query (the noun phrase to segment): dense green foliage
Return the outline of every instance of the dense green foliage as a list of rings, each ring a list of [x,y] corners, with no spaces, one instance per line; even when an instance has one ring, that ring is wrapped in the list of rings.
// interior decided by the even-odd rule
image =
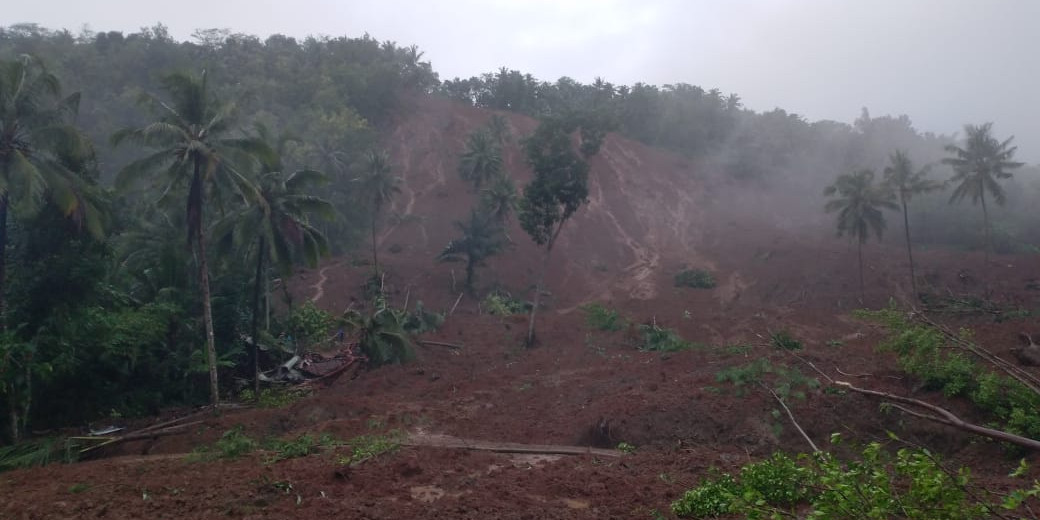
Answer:
[[[797,460],[780,453],[762,461],[745,465],[737,478],[725,473],[705,480],[671,504],[673,513],[682,518],[715,518],[728,515],[757,519],[795,517],[817,519],[845,518],[850,519],[940,519],[949,520],[997,517],[1001,512],[1017,509],[1021,504],[1013,499],[990,502],[992,496],[974,487],[966,469],[955,471],[946,468],[935,454],[923,449],[901,448],[892,453],[877,442],[863,447],[857,459],[844,461],[826,452],[799,456]],[[1036,494],[1032,489],[1017,491],[1014,497]]]
[[[253,375],[247,352],[267,363],[278,362],[283,349],[253,350],[284,333],[283,348],[290,351],[301,342],[323,341],[330,333],[328,319],[314,325],[311,313],[288,302],[289,318],[269,310],[270,288],[295,263],[358,244],[378,213],[353,180],[367,172],[363,158],[376,142],[372,126],[388,120],[406,98],[430,89],[438,80],[416,50],[366,38],[259,38],[220,31],[200,31],[195,42],[175,42],[161,25],[127,35],[118,32],[71,34],[25,25],[0,29],[0,121],[9,140],[0,143],[6,220],[0,218],[0,235],[6,242],[6,284],[1,284],[3,329],[0,333],[0,393],[7,411],[0,420],[8,437],[16,437],[30,425],[42,429],[114,416],[154,413],[162,406],[225,396],[232,376]],[[118,191],[104,188],[122,172]],[[63,94],[58,79],[78,93]],[[411,317],[429,327],[429,316]],[[121,147],[101,146],[112,137]],[[317,182],[327,182],[317,199]]]

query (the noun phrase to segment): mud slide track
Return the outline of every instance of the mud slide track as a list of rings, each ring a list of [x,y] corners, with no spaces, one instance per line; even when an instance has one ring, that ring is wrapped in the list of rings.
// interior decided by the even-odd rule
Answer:
[[[315,295],[311,298],[311,302],[316,303],[322,299],[324,295],[324,285],[328,279],[326,273],[330,266],[327,266],[322,268],[319,272],[319,279],[316,283],[311,286],[315,291]]]

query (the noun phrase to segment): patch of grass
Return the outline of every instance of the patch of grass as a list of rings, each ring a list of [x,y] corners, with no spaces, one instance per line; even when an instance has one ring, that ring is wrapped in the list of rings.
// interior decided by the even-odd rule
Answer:
[[[395,430],[383,435],[363,435],[353,438],[345,443],[352,449],[350,455],[340,457],[339,463],[345,465],[358,464],[371,459],[384,455],[394,453],[400,448],[404,435],[400,432]]]
[[[844,341],[837,339],[831,339],[833,340],[828,340],[826,343],[827,346],[836,348],[844,345]]]
[[[9,446],[0,447],[0,472],[7,471],[12,469],[44,466],[53,462],[74,462],[79,449],[69,441],[64,441],[59,438],[53,437],[23,442]]]
[[[329,433],[324,433],[319,436],[314,436],[309,434],[305,434],[290,440],[281,440],[277,439],[266,443],[265,448],[274,452],[266,461],[268,464],[284,460],[294,458],[304,457],[314,453],[340,446],[342,443]]]
[[[723,347],[723,350],[726,354],[733,355],[747,356],[753,348],[750,344],[735,344],[733,345],[727,345]]]
[[[604,331],[618,331],[628,327],[628,322],[620,314],[616,309],[609,308],[599,303],[590,303],[580,307],[586,313],[586,321],[589,326],[594,329]]]
[[[261,389],[259,397],[256,397],[251,389],[242,390],[239,394],[240,399],[244,401],[254,401],[256,406],[260,408],[282,408],[294,403],[299,400],[309,396],[312,393],[307,389],[295,387],[274,387]]]
[[[673,352],[684,351],[694,348],[695,344],[687,341],[682,338],[673,330],[660,327],[655,324],[645,324],[638,326],[642,337],[642,342],[638,349],[642,351]]]
[[[713,274],[708,271],[700,269],[685,269],[676,274],[674,278],[674,286],[681,287],[705,289],[711,289],[716,287],[717,283]]]
[[[85,483],[79,482],[73,484],[69,486],[68,490],[70,493],[77,494],[85,492],[89,490],[91,486]]]

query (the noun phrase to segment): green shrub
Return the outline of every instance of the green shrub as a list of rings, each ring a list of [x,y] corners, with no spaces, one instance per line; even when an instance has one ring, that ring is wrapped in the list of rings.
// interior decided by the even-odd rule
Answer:
[[[521,300],[514,299],[509,293],[496,291],[487,295],[482,302],[481,306],[488,314],[502,316],[506,316],[527,313],[530,309],[530,304]]]
[[[797,457],[804,463],[779,453],[766,460],[745,465],[736,479],[727,474],[703,481],[672,503],[672,511],[681,518],[715,518],[725,515],[747,519],[783,518],[834,519],[845,518],[886,519],[890,518],[963,520],[990,517],[993,511],[1017,509],[1022,503],[1019,499],[1040,494],[1040,487],[1000,495],[968,492],[969,473],[965,468],[955,472],[946,470],[934,454],[922,449],[902,449],[891,455],[877,442],[866,446],[855,460],[842,461],[825,452]],[[1010,497],[999,503],[984,503],[982,497]]]
[[[421,301],[417,301],[414,311],[408,313],[404,321],[404,330],[410,334],[415,335],[430,331],[438,330],[443,324],[446,316],[442,313],[431,312],[424,307]]]
[[[220,438],[214,445],[217,457],[231,459],[237,458],[252,452],[258,447],[258,443],[253,439],[244,434],[242,425],[238,425],[227,431]]]
[[[795,505],[810,496],[811,475],[809,471],[797,464],[795,460],[782,453],[777,452],[771,458],[744,466],[740,472],[740,481],[745,497],[749,491],[768,503],[773,505],[787,507]]]
[[[312,301],[307,301],[292,312],[289,322],[291,334],[295,335],[297,342],[306,345],[320,342],[325,340],[334,326],[335,321],[331,314],[319,308]]]
[[[672,503],[671,508],[675,516],[693,518],[714,518],[730,513],[735,501],[739,498],[740,491],[737,483],[731,475],[723,474],[715,478],[703,481],[696,487],[685,492],[680,499]]]
[[[712,273],[705,270],[697,269],[686,269],[676,274],[674,278],[674,285],[677,287],[684,287],[706,289],[710,289],[716,287],[716,281]]]
[[[716,373],[716,381],[720,383],[729,382],[736,386],[738,396],[743,396],[746,386],[753,384],[765,384],[765,378],[767,374],[772,375],[772,381],[768,386],[779,396],[783,398],[792,397],[798,399],[805,399],[805,393],[803,388],[814,389],[819,388],[820,384],[816,378],[806,377],[799,369],[782,366],[774,366],[768,359],[760,358],[743,365],[734,366],[725,368]]]
[[[627,321],[623,318],[617,310],[608,308],[600,303],[591,303],[582,306],[581,308],[586,314],[586,320],[589,326],[594,329],[604,331],[618,331],[624,329],[628,325]]]
[[[673,330],[660,327],[655,324],[644,324],[639,327],[642,338],[642,342],[638,349],[643,351],[674,352],[689,350],[695,346],[693,343],[685,341]]]

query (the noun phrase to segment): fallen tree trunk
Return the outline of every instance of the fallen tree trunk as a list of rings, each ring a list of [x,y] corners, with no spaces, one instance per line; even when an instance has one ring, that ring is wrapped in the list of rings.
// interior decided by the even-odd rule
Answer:
[[[998,368],[1010,377],[1014,379],[1034,393],[1040,396],[1040,378],[1013,363],[998,356],[981,346],[966,340],[943,325],[939,323],[913,308],[912,318],[938,331],[952,343],[962,350],[966,351]]]
[[[930,413],[915,410],[902,406],[889,403],[894,407],[914,416],[954,427],[958,429],[996,440],[1010,443],[1030,449],[1040,449],[1040,441],[967,422],[946,409],[921,400],[878,391],[860,388],[843,381],[833,381],[834,384],[857,393],[878,397],[913,407],[926,410]]]
[[[594,455],[604,457],[622,457],[622,452],[616,450],[576,446],[527,444],[504,442],[495,442],[465,439],[441,435],[410,435],[400,443],[406,446],[421,446],[507,453],[541,454],[546,455]]]
[[[420,340],[416,343],[426,346],[437,346],[444,347],[457,350],[463,348],[462,345],[443,342],[426,340]]]

